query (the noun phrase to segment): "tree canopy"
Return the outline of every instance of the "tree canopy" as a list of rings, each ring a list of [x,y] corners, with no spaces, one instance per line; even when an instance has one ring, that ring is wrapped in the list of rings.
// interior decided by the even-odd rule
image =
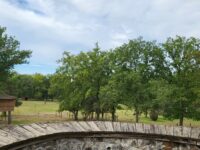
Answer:
[[[76,55],[65,52],[61,61],[62,64],[53,78],[50,89],[60,99],[62,110],[68,110],[74,113],[75,119],[77,119],[78,112],[81,111],[85,116],[87,118],[95,112],[97,121],[100,117],[101,114],[108,112],[112,114],[112,120],[116,119],[115,113],[119,104],[123,104],[134,110],[135,120],[139,122],[139,116],[143,113],[149,114],[149,112],[163,115],[165,117],[172,119],[178,118],[180,121],[180,125],[183,125],[183,118],[186,117],[199,119],[197,106],[199,106],[199,93],[200,54],[199,39],[191,37],[192,38],[187,38],[178,36],[174,38],[169,38],[161,44],[154,41],[145,41],[140,37],[109,51],[102,51],[97,44],[93,50],[88,52],[82,52]],[[56,90],[57,87],[60,91]]]
[[[0,82],[1,84],[0,89],[3,90],[2,88],[3,83],[6,83],[1,81],[5,81],[10,74],[15,65],[26,63],[28,62],[27,59],[28,58],[31,56],[31,51],[29,50],[20,50],[20,45],[19,41],[16,40],[15,37],[7,35],[5,32],[6,32],[6,28],[0,26]]]

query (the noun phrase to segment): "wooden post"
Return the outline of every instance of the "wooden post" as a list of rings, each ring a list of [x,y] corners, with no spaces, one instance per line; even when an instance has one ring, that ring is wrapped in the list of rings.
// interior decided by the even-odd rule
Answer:
[[[12,120],[11,115],[11,111],[8,111],[8,124],[11,124]]]

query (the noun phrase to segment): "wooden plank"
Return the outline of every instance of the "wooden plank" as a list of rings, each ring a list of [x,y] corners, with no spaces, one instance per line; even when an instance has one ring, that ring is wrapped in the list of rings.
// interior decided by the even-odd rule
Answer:
[[[52,128],[55,130],[57,131],[55,132],[64,132],[65,130],[64,126],[65,127],[63,124],[57,123],[51,123],[50,126]]]
[[[147,134],[151,133],[151,126],[149,125],[144,125],[144,132]]]
[[[76,129],[75,127],[74,129],[74,126],[72,122],[64,122],[63,125],[64,123],[64,127],[66,131],[71,132],[77,132]]]
[[[30,125],[31,127],[40,132],[40,133],[45,135],[47,133],[46,130],[37,124],[35,123],[34,123]]]
[[[17,139],[12,136],[11,135],[2,133],[2,131],[0,131],[1,132],[0,135],[0,140],[4,146],[5,145],[18,141],[17,140]]]
[[[167,135],[173,136],[173,127],[169,126],[165,126],[166,134]]]
[[[44,123],[46,124],[38,123],[36,124],[38,125],[42,128],[46,130],[46,133],[53,134],[51,133],[56,133],[58,131],[50,126],[52,125],[50,124],[48,124]]]
[[[92,128],[84,121],[80,121],[79,124],[85,131],[85,132],[92,131]]]
[[[128,123],[121,123],[121,132],[129,132],[129,128],[127,124]]]
[[[140,123],[135,123],[135,132],[144,133],[145,133],[144,130],[144,126],[143,128],[144,125]]]
[[[101,131],[106,131],[106,127],[105,127],[104,123],[97,121],[95,123],[98,127],[100,130]]]
[[[121,127],[119,122],[113,122],[113,130],[116,132],[120,132],[121,131]]]
[[[178,127],[173,127],[174,129],[174,134],[172,135],[176,136],[180,136],[181,138],[182,134],[182,127],[180,126],[176,126]]]
[[[100,131],[99,127],[98,127],[94,121],[87,121],[89,122],[85,122],[91,127],[92,127],[92,131]]]
[[[132,123],[127,123],[128,129],[129,127],[129,132],[134,132],[135,128],[134,130],[134,124]]]
[[[184,127],[183,128],[183,133],[182,137],[190,137],[190,129],[192,128]]]
[[[0,131],[0,133],[4,133],[5,134],[4,137],[6,139],[10,142],[8,143],[13,143],[19,141],[27,139],[27,136],[22,135],[21,132],[16,131],[15,128],[10,129],[8,128],[4,128],[4,129]]]
[[[27,139],[29,138],[33,138],[34,136],[32,133],[21,126],[15,126],[12,130],[12,132],[18,133],[18,134],[22,136],[20,137],[23,137]]]
[[[190,137],[196,139],[200,139],[200,129],[198,128],[191,128],[191,133]]]
[[[40,132],[32,127],[31,125],[23,125],[22,127],[24,128],[30,132],[36,137],[43,135],[46,135],[44,133]]]
[[[0,129],[0,136],[4,137],[6,140],[11,141],[17,141],[17,140],[15,137],[14,138],[10,132],[10,130],[8,130],[4,128],[5,129]]]
[[[69,121],[71,122],[53,123],[36,123],[29,125],[20,125],[12,127],[13,126],[0,129],[0,146],[5,145],[16,142],[21,141],[32,138],[38,137],[43,135],[47,135],[55,133],[74,132],[96,132],[96,131],[100,132],[100,131],[104,132],[108,131],[109,132],[124,132],[143,133],[147,136],[151,134],[164,135],[169,135],[177,137],[184,137],[188,138],[200,139],[200,128],[178,127],[159,125],[147,125],[139,123],[132,124],[132,123],[111,122],[89,121],[90,122],[81,121],[77,122],[73,121]]]
[[[107,121],[105,122],[104,123],[106,130],[107,131],[114,131],[112,122]]]
[[[156,125],[157,133],[157,134],[166,135],[166,133],[165,126],[163,125]]]
[[[81,126],[80,122],[73,122],[73,124],[76,128],[78,131],[85,132],[86,130],[85,131],[84,127]]]

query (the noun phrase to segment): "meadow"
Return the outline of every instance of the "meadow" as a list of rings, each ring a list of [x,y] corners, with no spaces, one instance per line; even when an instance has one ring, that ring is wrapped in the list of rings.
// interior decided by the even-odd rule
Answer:
[[[19,107],[15,107],[15,109],[13,113],[13,124],[25,124],[43,122],[57,122],[64,121],[73,120],[72,115],[72,114],[66,111],[65,111],[61,113],[58,112],[59,104],[58,102],[51,102],[47,101],[45,105],[44,101],[23,101],[23,104]],[[160,115],[157,121],[153,121],[149,118],[147,118],[143,115],[141,115],[140,120],[141,123],[152,124],[176,125],[178,124],[178,120],[170,120],[166,119],[161,116]],[[128,109],[125,109],[121,110],[117,110],[116,116],[117,114],[118,121],[128,122],[132,122],[136,121],[134,119],[133,110]],[[184,121],[184,125],[187,126],[199,126],[200,128],[200,121],[196,121],[191,119],[185,119]],[[107,114],[106,112],[104,120],[111,120],[111,116],[108,112]],[[79,119],[82,120],[82,116],[80,111],[79,115]]]

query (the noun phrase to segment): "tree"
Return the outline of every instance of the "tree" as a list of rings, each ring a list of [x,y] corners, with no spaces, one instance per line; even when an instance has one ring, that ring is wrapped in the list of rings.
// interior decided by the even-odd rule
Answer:
[[[49,84],[49,78],[47,76],[37,73],[33,75],[32,74],[34,89],[33,88],[34,94],[34,98],[38,99],[42,99],[46,101],[48,98],[48,89],[50,85]]]
[[[127,104],[131,105],[131,107],[133,107],[135,111],[136,121],[137,122],[139,121],[139,117],[140,113],[144,110],[145,107],[147,113],[148,106],[147,103],[148,101],[150,104],[150,99],[148,89],[148,81],[153,78],[157,78],[161,74],[160,69],[165,67],[159,64],[159,61],[164,59],[164,58],[160,49],[156,44],[155,42],[149,42],[145,41],[141,38],[139,38],[134,40],[130,40],[128,44],[125,44],[115,49],[114,52],[116,56],[115,57],[114,65],[117,66],[115,70],[116,74],[121,74],[121,77],[119,78],[124,95],[125,96],[123,96]]]
[[[63,64],[61,66],[51,80],[51,86],[50,88],[51,94],[56,95],[60,102],[60,111],[68,110],[69,111],[73,113],[75,121],[76,120],[78,119],[78,113],[81,108],[82,101],[85,99],[85,95],[87,87],[87,85],[85,81],[85,76],[87,73],[83,67],[81,67],[87,57],[84,56],[87,56],[83,53],[81,53],[77,56],[71,54],[67,52],[65,52],[63,58],[59,61]]]
[[[31,54],[31,51],[27,50],[20,50],[20,45],[19,41],[17,41],[14,37],[10,36],[9,36],[5,33],[6,29],[7,28],[0,27],[0,73],[1,79],[0,77],[0,82],[5,81],[5,80],[8,76],[11,71],[15,65],[20,64],[27,63],[27,58],[29,58]]]
[[[163,50],[165,53],[167,63],[167,67],[168,67],[172,76],[168,80],[169,84],[171,84],[173,88],[173,90],[169,98],[166,102],[165,108],[164,115],[170,118],[179,118],[179,125],[183,125],[184,116],[185,117],[190,117],[190,113],[194,107],[193,106],[194,103],[198,100],[198,96],[195,90],[199,88],[199,84],[196,82],[200,80],[195,80],[199,74],[200,66],[200,40],[192,37],[188,38],[178,36],[175,38],[168,38],[166,42],[163,45]]]
[[[102,119],[105,112],[110,112],[112,117],[112,121],[115,121],[117,119],[116,116],[116,111],[118,107],[118,106],[122,100],[121,95],[123,95],[119,92],[121,88],[120,86],[119,88],[120,83],[119,85],[118,83],[115,76],[112,76],[111,78],[106,85],[101,87],[100,92],[100,107],[102,115]]]
[[[138,123],[140,114],[144,112],[147,115],[149,111],[153,114],[153,119],[156,120],[158,116],[158,113],[161,113],[166,117],[171,119],[178,118],[180,119],[180,125],[182,125],[184,117],[199,119],[200,110],[196,109],[200,104],[198,100],[200,91],[199,85],[200,81],[199,77],[200,73],[200,56],[199,49],[200,43],[198,39],[192,38],[187,39],[183,37],[177,37],[174,39],[168,38],[166,42],[162,44],[158,44],[154,41],[146,41],[141,38],[130,40],[128,43],[109,51],[101,51],[97,44],[93,50],[88,52],[82,52],[76,55],[65,52],[60,62],[62,63],[57,72],[50,80],[51,86],[49,92],[60,99],[60,106],[61,110],[69,110],[74,114],[74,118],[77,119],[78,113],[80,110],[85,114],[85,118],[94,112],[96,113],[96,120],[100,119],[100,115],[109,112],[112,114],[112,120],[115,120],[115,114],[118,104],[125,104],[132,108],[135,112],[135,119]],[[195,113],[191,113],[195,108]]]
[[[102,111],[100,107],[100,93],[101,87],[105,86],[108,82],[110,77],[111,77],[112,71],[110,67],[110,62],[111,60],[109,56],[109,52],[105,52],[101,51],[97,43],[96,46],[91,52],[87,52],[87,58],[88,58],[84,68],[86,68],[88,75],[87,73],[86,81],[88,81],[88,84],[87,97],[91,97],[87,100],[90,100],[91,102],[91,98],[93,99],[91,104],[93,105],[93,108],[96,113],[96,119],[99,120],[101,111]]]
[[[96,114],[96,119],[99,120],[100,115],[101,111],[100,104],[100,90],[102,86],[106,85],[110,76],[111,71],[109,68],[109,61],[108,53],[101,51],[97,43],[96,46],[92,51],[84,53],[82,52],[77,55],[73,55],[67,52],[65,52],[63,57],[60,61],[62,64],[57,73],[58,74],[57,78],[63,77],[65,82],[59,84],[55,83],[54,86],[60,85],[62,89],[60,93],[61,107],[66,110],[73,111],[75,116],[80,109],[85,113],[86,118],[90,113],[95,112]]]
[[[9,94],[10,93],[17,96],[17,97],[22,98],[28,97],[29,98],[33,98],[34,96],[34,81],[32,76],[30,75],[22,75],[15,73],[17,74],[12,75],[12,76],[10,79],[9,77],[10,85],[12,85],[10,89],[10,90]]]
[[[149,103],[150,111],[150,118],[154,121],[156,121],[159,113],[163,114],[163,109],[165,108],[166,102],[170,100],[170,96],[172,93],[174,87],[168,83],[169,82],[163,79],[151,79],[148,84],[149,84],[148,88],[149,88],[151,103]]]

